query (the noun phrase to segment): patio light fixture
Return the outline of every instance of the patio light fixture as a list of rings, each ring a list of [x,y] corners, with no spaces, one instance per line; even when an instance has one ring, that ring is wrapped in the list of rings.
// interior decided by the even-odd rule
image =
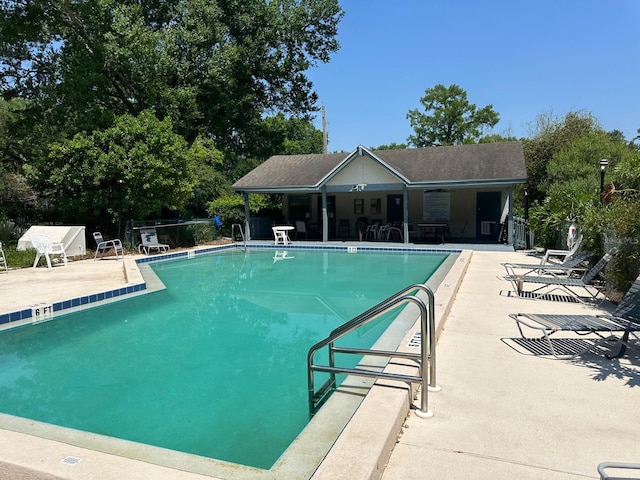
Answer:
[[[610,162],[606,159],[601,159],[599,163],[600,167],[600,201],[601,205],[602,205],[604,201],[603,197],[604,189],[604,182],[606,170],[609,163]]]
[[[367,184],[365,183],[359,183],[361,184],[357,184],[353,185],[349,191],[352,192],[360,192],[364,191],[367,186]]]

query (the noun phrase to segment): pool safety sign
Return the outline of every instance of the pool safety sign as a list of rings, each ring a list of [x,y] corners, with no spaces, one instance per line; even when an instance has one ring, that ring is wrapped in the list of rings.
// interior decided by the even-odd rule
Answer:
[[[32,317],[33,321],[40,321],[51,318],[53,315],[53,305],[46,303],[40,303],[31,306],[32,313]]]

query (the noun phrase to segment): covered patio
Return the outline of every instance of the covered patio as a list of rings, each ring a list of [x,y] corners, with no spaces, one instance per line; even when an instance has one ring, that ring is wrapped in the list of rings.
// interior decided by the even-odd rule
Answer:
[[[278,225],[297,226],[294,234],[300,239],[312,239],[324,242],[339,240],[395,241],[405,243],[440,243],[449,242],[513,244],[513,187],[527,181],[522,142],[501,142],[495,143],[413,149],[371,150],[360,145],[349,153],[297,155],[275,155],[240,179],[233,186],[234,190],[244,194],[246,226],[245,239],[272,239],[272,227]],[[251,217],[249,207],[250,194],[282,194],[283,210],[279,218]]]

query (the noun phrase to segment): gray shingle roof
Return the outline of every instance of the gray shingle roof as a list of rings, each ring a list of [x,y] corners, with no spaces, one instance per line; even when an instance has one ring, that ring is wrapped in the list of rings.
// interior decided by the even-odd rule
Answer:
[[[423,187],[431,184],[435,186],[442,184],[452,185],[506,183],[525,183],[526,173],[522,142],[499,142],[494,143],[411,149],[383,150],[372,151],[363,149],[373,155],[372,161],[378,160],[406,179],[409,186]],[[359,148],[350,153],[344,153],[301,155],[275,155],[240,179],[233,186],[234,190],[241,191],[310,189],[318,189],[330,174],[357,156]]]

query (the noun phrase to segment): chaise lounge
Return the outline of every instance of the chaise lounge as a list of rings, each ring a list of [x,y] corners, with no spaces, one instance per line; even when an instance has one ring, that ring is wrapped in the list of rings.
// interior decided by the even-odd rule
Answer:
[[[602,290],[594,283],[599,274],[615,255],[619,249],[613,247],[610,251],[603,256],[597,263],[580,278],[571,277],[567,276],[563,277],[559,277],[551,275],[508,275],[503,278],[511,282],[519,297],[524,297],[534,299],[545,298],[549,298],[549,294],[554,291],[560,289],[579,301],[583,301],[583,298],[574,291],[579,288],[585,290],[590,296],[593,301]],[[529,283],[537,284],[541,285],[532,290],[524,291],[524,285]]]
[[[588,252],[582,252],[561,263],[547,263],[543,264],[525,263],[516,263],[506,262],[502,264],[508,275],[516,275],[516,270],[523,270],[519,275],[528,275],[532,274],[539,275],[548,275],[565,276],[574,274],[578,272],[584,272],[587,270],[584,265],[593,255]]]
[[[594,348],[599,344],[611,341],[620,343],[620,350],[614,355],[607,355],[608,358],[620,357],[625,353],[630,335],[640,331],[640,277],[639,275],[616,309],[612,314],[597,314],[593,315],[583,314],[550,314],[514,313],[509,316],[515,320],[523,340],[528,339],[523,332],[523,326],[541,332],[542,336],[534,340],[545,340],[552,355],[557,358],[568,358],[564,355],[559,355],[553,345],[550,336],[558,331],[568,331],[583,335],[596,334],[596,342],[584,351],[570,355],[574,356]],[[619,339],[615,334],[622,334]]]

